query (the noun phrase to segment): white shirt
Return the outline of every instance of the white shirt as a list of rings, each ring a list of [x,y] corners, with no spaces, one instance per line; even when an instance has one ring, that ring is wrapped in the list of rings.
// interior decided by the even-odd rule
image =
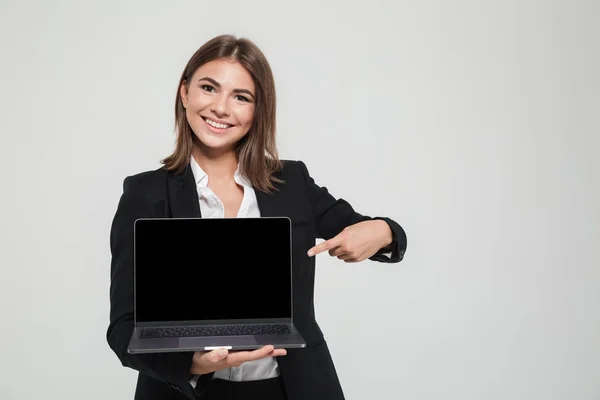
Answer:
[[[248,381],[272,378],[279,376],[279,369],[277,361],[273,357],[269,357],[253,361],[247,362],[238,367],[228,368],[215,372],[213,379],[218,378],[233,381]],[[208,186],[208,176],[197,163],[193,157],[191,157],[191,167],[196,183],[202,218],[224,218],[224,207],[222,202]],[[255,192],[250,183],[241,176],[238,168],[234,174],[234,181],[243,188],[244,194],[237,217],[260,217],[260,212],[257,201]],[[189,382],[195,388],[197,380],[197,376]]]

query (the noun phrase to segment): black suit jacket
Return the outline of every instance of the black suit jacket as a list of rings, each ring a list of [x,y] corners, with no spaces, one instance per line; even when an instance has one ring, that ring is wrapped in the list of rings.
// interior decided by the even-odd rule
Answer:
[[[111,228],[110,239],[111,254],[110,323],[107,333],[108,343],[123,365],[139,371],[135,399],[201,399],[213,375],[202,375],[195,390],[189,384],[193,352],[132,355],[126,351],[134,327],[133,318],[133,223],[139,217],[201,217],[195,181],[190,166],[183,174],[176,174],[163,168],[127,177],[123,184],[123,190]],[[308,249],[314,246],[316,238],[329,239],[341,232],[345,227],[372,218],[358,214],[344,199],[335,199],[326,188],[316,185],[301,161],[283,161],[283,168],[276,175],[285,182],[277,184],[277,190],[271,194],[255,191],[261,216],[287,216],[292,220],[293,242],[293,290],[294,322],[307,341],[305,349],[289,349],[287,355],[277,359],[287,395],[289,400],[336,400],[344,397],[327,344],[315,319],[313,299],[315,268],[315,258],[306,256]],[[393,231],[394,241],[391,259],[378,252],[370,259],[383,262],[399,262],[403,257],[406,247],[406,234],[399,224],[388,218],[379,218],[386,221]]]

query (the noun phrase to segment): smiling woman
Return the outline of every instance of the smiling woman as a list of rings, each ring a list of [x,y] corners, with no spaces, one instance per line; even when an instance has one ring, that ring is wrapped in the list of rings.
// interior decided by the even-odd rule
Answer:
[[[111,309],[107,340],[123,365],[139,371],[135,399],[160,400],[213,400],[225,398],[273,400],[341,400],[344,396],[330,352],[315,316],[313,300],[316,254],[326,251],[344,262],[358,262],[368,259],[381,262],[400,262],[406,247],[406,236],[402,227],[389,218],[364,216],[358,213],[344,200],[334,198],[326,188],[317,185],[302,161],[279,160],[275,143],[276,109],[274,79],[268,62],[257,46],[248,40],[225,35],[212,39],[195,52],[184,69],[177,86],[175,113],[177,141],[173,153],[163,160],[163,167],[124,178],[123,191],[111,229]],[[269,345],[252,351],[229,351],[225,348],[206,351],[145,354],[129,354],[127,345],[134,334],[134,292],[133,227],[137,218],[196,218],[236,218],[286,217],[291,220],[292,298],[289,316],[306,341],[306,348],[275,348]],[[216,268],[218,273],[232,265],[242,268],[256,268],[239,262],[240,243],[235,231],[223,238],[231,248],[231,254],[217,254],[202,241],[203,235],[214,235],[214,232],[200,232],[192,238],[197,257],[189,261],[190,276],[200,277],[197,286],[199,295],[209,285],[219,285],[223,296],[194,304],[182,304],[181,308],[214,309],[216,305],[231,301],[234,306],[248,300],[228,288],[226,275],[221,282],[201,279],[206,268]],[[168,282],[188,278],[179,276],[169,280],[170,269],[167,264],[161,272],[161,287],[157,294],[182,292],[180,287],[171,287]],[[264,276],[264,286],[251,288],[257,295],[273,296],[273,285],[289,285],[289,281],[275,283],[272,276]],[[201,264],[208,259],[219,259],[219,265]],[[185,323],[205,323],[197,318],[186,318]],[[268,250],[256,249],[256,253],[268,257]],[[174,318],[170,326],[181,325],[182,321]],[[327,240],[315,247],[317,237]],[[259,314],[266,319],[274,316]],[[276,296],[272,302],[282,302]]]
[[[280,181],[272,175],[281,167],[276,146],[275,133],[276,95],[273,75],[269,63],[260,49],[250,40],[223,35],[212,39],[195,52],[186,65],[180,79],[176,98],[175,117],[178,136],[174,153],[162,161],[169,171],[183,172],[193,154],[202,160],[202,154],[214,156],[234,150],[239,158],[240,171],[255,188],[268,191],[274,188],[273,183]]]

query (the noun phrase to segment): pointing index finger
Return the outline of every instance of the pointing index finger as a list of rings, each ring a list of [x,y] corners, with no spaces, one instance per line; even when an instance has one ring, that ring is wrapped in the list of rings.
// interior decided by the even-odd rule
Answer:
[[[340,240],[339,236],[337,236],[333,238],[323,242],[315,246],[308,251],[308,256],[311,257],[316,255],[322,252],[338,246],[340,241]]]

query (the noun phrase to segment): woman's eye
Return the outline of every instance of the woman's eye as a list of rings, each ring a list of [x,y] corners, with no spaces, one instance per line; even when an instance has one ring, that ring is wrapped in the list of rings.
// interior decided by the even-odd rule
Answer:
[[[248,98],[245,98],[247,97],[241,95],[237,95],[236,98],[238,100],[245,102],[249,102]]]
[[[215,91],[214,87],[213,87],[209,85],[201,85],[201,89],[202,89],[209,92],[213,92]]]

